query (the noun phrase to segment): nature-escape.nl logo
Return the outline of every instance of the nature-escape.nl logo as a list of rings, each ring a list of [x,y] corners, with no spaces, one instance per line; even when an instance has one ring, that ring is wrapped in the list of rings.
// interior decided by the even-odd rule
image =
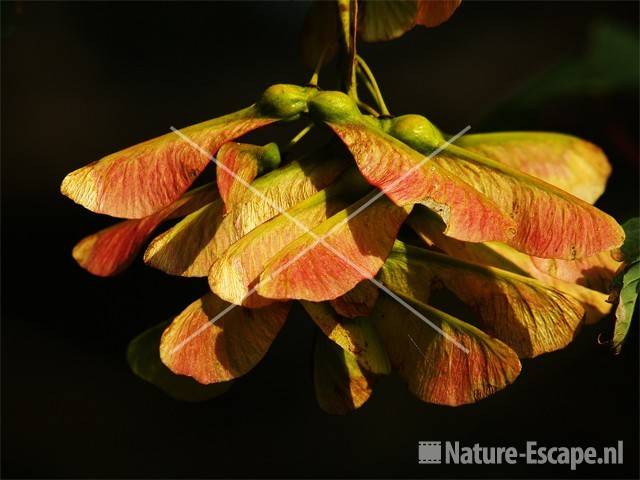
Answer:
[[[616,446],[611,446],[600,448],[593,447],[539,446],[536,441],[527,441],[523,452],[512,446],[508,447],[482,446],[476,443],[471,446],[463,446],[457,441],[419,441],[418,446],[418,463],[423,464],[450,464],[473,465],[514,464],[521,462],[531,465],[542,464],[548,464],[569,465],[571,470],[575,470],[577,465],[583,464],[594,465],[618,465],[623,463],[623,441],[618,441]]]

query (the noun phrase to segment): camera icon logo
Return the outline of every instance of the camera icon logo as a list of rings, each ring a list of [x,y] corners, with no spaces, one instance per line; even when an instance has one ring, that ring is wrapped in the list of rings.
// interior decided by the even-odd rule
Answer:
[[[438,441],[420,441],[418,445],[418,460],[419,464],[440,464],[442,456],[442,448],[441,446],[442,442]]]

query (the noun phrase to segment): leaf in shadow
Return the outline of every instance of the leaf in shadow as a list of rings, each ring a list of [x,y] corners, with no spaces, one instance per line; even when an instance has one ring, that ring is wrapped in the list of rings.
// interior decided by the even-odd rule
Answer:
[[[143,332],[129,343],[127,357],[131,370],[140,378],[154,385],[175,399],[192,402],[199,402],[214,398],[226,392],[231,385],[232,381],[207,385],[203,385],[188,377],[172,373],[160,360],[159,347],[162,334],[170,322],[164,322]]]
[[[314,352],[314,383],[317,400],[321,408],[327,413],[337,415],[344,415],[359,408],[368,400],[372,393],[374,380],[373,376],[361,367],[356,356],[343,349],[323,335],[317,335]]]

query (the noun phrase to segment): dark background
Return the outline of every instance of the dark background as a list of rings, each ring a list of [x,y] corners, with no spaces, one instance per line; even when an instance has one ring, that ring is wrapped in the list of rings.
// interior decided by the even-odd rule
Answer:
[[[109,223],[58,194],[59,183],[67,172],[138,141],[249,105],[266,86],[278,82],[304,83],[311,73],[300,66],[297,41],[307,5],[303,3],[3,3],[2,76],[2,476],[7,477],[265,477],[283,476],[372,477],[638,477],[638,330],[635,324],[622,354],[616,357],[596,342],[607,323],[588,328],[565,350],[523,362],[523,372],[513,386],[475,405],[453,408],[423,404],[410,395],[397,377],[385,378],[366,407],[347,417],[329,417],[316,406],[311,376],[312,324],[298,312],[291,317],[265,360],[221,398],[200,404],[179,403],[131,374],[125,356],[128,341],[145,329],[175,315],[207,288],[203,280],[171,278],[138,263],[116,279],[94,278],[74,264],[69,252],[79,238]],[[421,112],[447,131],[497,125],[504,119],[494,109],[559,62],[583,55],[592,26],[606,18],[637,32],[638,4],[634,2],[498,2],[464,4],[449,22],[436,30],[416,29],[393,43],[362,45],[362,51],[377,75],[392,112]],[[511,111],[509,129],[557,129],[585,137],[603,146],[615,168],[608,191],[597,205],[622,220],[638,211],[638,103],[636,87],[625,91],[602,91],[551,101],[523,115]],[[625,463],[620,466],[579,466],[575,473],[565,466],[442,466],[417,464],[417,440],[445,440],[522,447],[527,439],[543,445],[614,445],[619,439],[625,442]],[[637,69],[637,52],[628,67]]]

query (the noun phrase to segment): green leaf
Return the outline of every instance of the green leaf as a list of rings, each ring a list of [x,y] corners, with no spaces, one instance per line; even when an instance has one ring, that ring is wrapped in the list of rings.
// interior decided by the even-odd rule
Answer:
[[[224,393],[228,390],[232,382],[226,382],[207,385],[203,385],[186,376],[173,374],[160,360],[159,347],[162,334],[170,322],[164,322],[142,333],[129,343],[127,357],[130,367],[137,376],[154,385],[175,399],[193,402],[208,400]]]
[[[636,217],[623,224],[626,235],[625,241],[620,250],[624,262],[613,282],[613,291],[610,298],[613,302],[617,302],[613,337],[611,341],[611,345],[616,353],[620,353],[621,349],[629,330],[640,287],[640,241],[639,237],[640,225],[640,218]]]
[[[640,256],[640,241],[638,233],[640,229],[640,218],[636,217],[629,220],[622,225],[626,236],[624,243],[620,249],[623,256],[623,261],[628,262],[637,261]]]

